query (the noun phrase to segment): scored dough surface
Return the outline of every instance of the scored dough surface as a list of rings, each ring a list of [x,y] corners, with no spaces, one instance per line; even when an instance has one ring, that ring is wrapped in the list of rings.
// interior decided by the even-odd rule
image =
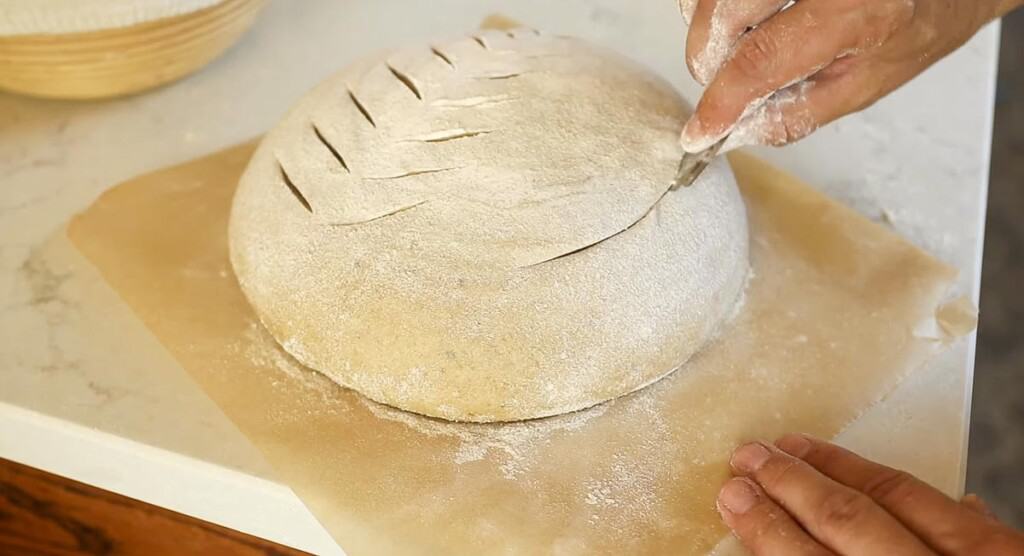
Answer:
[[[577,410],[629,393],[675,370],[701,348],[732,313],[744,287],[749,258],[745,210],[729,168],[717,161],[693,187],[668,192],[681,151],[676,138],[689,110],[673,88],[646,69],[614,53],[578,40],[521,29],[508,32],[488,31],[467,38],[393,52],[356,63],[313,89],[263,140],[241,180],[232,209],[229,234],[232,264],[242,289],[267,329],[300,362],[376,401],[426,415],[460,421],[507,421],[541,417]]]

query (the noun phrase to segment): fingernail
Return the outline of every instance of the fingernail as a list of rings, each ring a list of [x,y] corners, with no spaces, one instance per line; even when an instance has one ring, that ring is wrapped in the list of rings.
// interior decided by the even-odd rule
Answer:
[[[730,461],[731,466],[738,471],[745,473],[751,473],[757,471],[771,455],[769,450],[763,445],[755,442],[744,445],[735,451]]]
[[[744,514],[758,502],[758,496],[752,485],[746,479],[734,478],[727,482],[720,491],[718,498],[720,512],[724,509],[730,513],[735,514]]]
[[[681,137],[681,141],[684,147],[685,148],[700,142],[704,139],[703,126],[695,114],[689,120],[683,130]]]
[[[810,451],[812,444],[805,436],[797,434],[789,434],[784,436],[776,441],[776,446],[783,451],[797,458],[803,458]]]

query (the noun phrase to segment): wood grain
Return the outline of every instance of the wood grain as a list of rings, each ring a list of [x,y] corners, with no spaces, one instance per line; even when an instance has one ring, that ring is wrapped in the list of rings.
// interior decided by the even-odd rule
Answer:
[[[0,554],[39,555],[173,554],[298,555],[302,552],[244,534],[0,458]]]
[[[173,81],[198,69],[208,63],[237,41],[253,22],[264,4],[264,0],[225,0],[208,8],[182,15],[126,27],[79,33],[23,35],[0,37],[0,88],[29,95],[56,98],[81,99],[100,98],[134,93]]]

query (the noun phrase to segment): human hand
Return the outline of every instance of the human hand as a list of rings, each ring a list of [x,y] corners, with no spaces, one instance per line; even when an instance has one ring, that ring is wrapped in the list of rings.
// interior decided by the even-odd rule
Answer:
[[[726,148],[748,144],[785,144],[799,139],[839,117],[866,108],[966,42],[984,24],[1023,4],[1024,0],[800,0],[784,10],[790,0],[679,0],[682,11],[691,22],[687,40],[687,62],[694,77],[707,87],[680,140],[686,151],[695,152],[705,149],[732,131]]]
[[[1000,556],[1024,554],[1024,535],[998,522],[977,497],[968,496],[957,502],[909,474],[869,461],[833,444],[800,435],[787,435],[771,446],[759,443],[746,444],[734,452],[730,463],[737,477],[728,481],[719,494],[718,507],[724,521],[755,556],[866,555],[945,555]]]

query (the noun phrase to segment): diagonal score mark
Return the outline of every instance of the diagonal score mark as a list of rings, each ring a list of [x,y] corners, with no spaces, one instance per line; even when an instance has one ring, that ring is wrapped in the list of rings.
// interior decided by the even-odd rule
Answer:
[[[389,63],[385,65],[394,76],[398,80],[414,94],[417,99],[421,100],[423,99],[422,94],[418,87],[410,76],[397,69]]]
[[[454,64],[450,57],[438,48],[431,45],[430,49],[433,54],[447,65],[452,69],[456,69]]]
[[[348,165],[342,156],[338,151],[323,135],[315,123],[311,123],[311,126],[316,136],[319,140],[331,153],[341,166],[345,169],[347,173],[352,173]]]
[[[369,180],[381,181],[386,180],[395,180],[422,175],[438,173],[462,169],[459,167],[449,167],[447,168],[426,169],[418,170],[413,170],[396,175],[390,176],[371,176],[365,177],[362,179]]]
[[[361,225],[371,223],[377,221],[414,209],[423,205],[430,200],[424,200],[410,205],[404,206],[381,215],[365,220],[353,222],[330,223],[329,226],[340,227],[344,227]]]
[[[306,198],[301,192],[291,179],[280,160],[277,161],[281,175],[286,186],[292,194],[307,211],[312,214],[313,212],[310,204]]]
[[[648,217],[668,194],[671,192],[671,188],[667,188],[654,202],[644,213],[626,227],[608,236],[583,246],[541,261],[520,266],[519,269],[529,268],[559,260],[595,247],[613,238],[626,233]]]
[[[372,127],[376,128],[377,124],[367,109],[355,94],[351,87],[348,87],[347,92],[351,101],[366,120],[370,123]]]
[[[487,135],[494,132],[491,130],[468,130],[457,128],[456,129],[444,130],[439,131],[416,137],[400,140],[403,142],[439,143]]]

